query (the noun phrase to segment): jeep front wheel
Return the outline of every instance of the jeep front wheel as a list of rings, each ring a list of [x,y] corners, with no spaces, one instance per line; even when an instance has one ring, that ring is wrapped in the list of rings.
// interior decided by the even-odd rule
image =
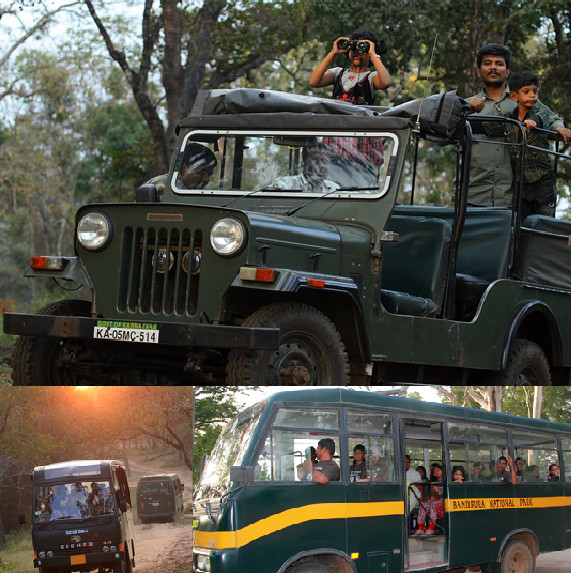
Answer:
[[[347,351],[335,326],[324,314],[312,307],[297,303],[278,303],[261,308],[246,319],[242,325],[246,327],[259,327],[280,328],[279,348],[275,350],[252,351],[232,350],[229,356],[227,370],[227,382],[231,384],[250,385],[347,385],[349,381],[349,365]]]
[[[81,381],[76,379],[75,372],[62,367],[61,362],[62,355],[65,350],[65,343],[62,339],[49,337],[21,336],[16,342],[12,367],[12,376],[13,384],[22,386],[31,385],[61,385],[76,384]],[[36,314],[62,316],[90,316],[91,310],[91,302],[83,300],[63,300],[47,305]]]

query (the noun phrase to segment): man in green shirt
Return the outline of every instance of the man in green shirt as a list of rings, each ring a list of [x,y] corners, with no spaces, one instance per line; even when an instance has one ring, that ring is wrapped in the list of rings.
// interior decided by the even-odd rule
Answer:
[[[494,206],[512,208],[512,173],[509,149],[505,144],[505,137],[489,137],[483,134],[475,134],[472,152],[469,196],[468,204],[474,206]],[[482,91],[471,98],[469,102],[473,113],[481,113],[487,115],[504,116],[512,112],[517,105],[510,97],[506,80],[510,72],[511,55],[508,49],[501,44],[491,43],[482,47],[477,54],[477,73],[482,81],[483,87]],[[571,142],[571,130],[565,128],[563,123],[555,114],[550,120],[551,128],[559,132],[566,144]]]

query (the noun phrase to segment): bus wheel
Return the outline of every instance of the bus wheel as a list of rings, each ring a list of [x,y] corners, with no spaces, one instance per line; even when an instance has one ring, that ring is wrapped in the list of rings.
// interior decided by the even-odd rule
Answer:
[[[539,345],[533,342],[523,339],[515,339],[511,349],[507,366],[505,370],[500,373],[500,379],[497,385],[524,386],[548,386],[552,384],[550,370],[548,361],[543,351]]]
[[[348,356],[340,336],[335,326],[323,313],[312,307],[297,303],[278,303],[261,308],[248,317],[241,326],[248,327],[271,327],[280,329],[280,347],[275,350],[250,351],[232,350],[229,356],[227,370],[227,382],[231,384],[272,385],[347,385],[349,381],[349,365]]]
[[[501,561],[501,573],[533,573],[535,566],[535,561],[532,552],[527,544],[521,540],[513,540],[507,545],[502,554]]]
[[[300,563],[302,564],[294,565],[288,569],[286,573],[334,573],[334,570],[326,565],[318,563]]]
[[[58,385],[75,384],[81,381],[76,379],[75,372],[59,366],[58,361],[62,356],[64,341],[58,338],[25,336],[21,336],[16,342],[13,361],[12,378],[14,385]],[[90,316],[91,310],[91,302],[83,300],[63,300],[47,305],[36,314],[63,316]]]

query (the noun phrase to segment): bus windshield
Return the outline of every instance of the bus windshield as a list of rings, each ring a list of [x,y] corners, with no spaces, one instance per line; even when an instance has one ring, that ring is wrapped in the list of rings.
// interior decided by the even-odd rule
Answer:
[[[266,406],[265,401],[247,410],[235,418],[225,428],[219,438],[205,466],[196,489],[195,500],[204,499],[223,496],[231,488],[230,476],[230,467],[241,464],[252,440],[261,414]]]
[[[96,516],[113,515],[115,510],[114,496],[109,481],[91,482],[73,482],[39,486],[35,487],[34,504],[34,523],[43,523],[57,520],[74,519],[83,519]]]
[[[267,133],[256,135],[237,133],[223,136],[207,133],[193,132],[186,137],[177,159],[171,183],[173,190],[179,194],[208,194],[242,195],[248,193],[282,197],[286,194],[311,194],[315,196],[324,195],[341,198],[380,196],[387,191],[398,144],[397,136],[390,133],[372,136],[271,134]]]

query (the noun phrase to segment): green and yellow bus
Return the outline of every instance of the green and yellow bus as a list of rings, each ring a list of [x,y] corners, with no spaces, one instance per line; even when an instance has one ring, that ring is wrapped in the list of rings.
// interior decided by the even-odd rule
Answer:
[[[194,494],[194,571],[218,573],[245,571],[252,573],[337,573],[464,572],[465,568],[486,573],[533,573],[537,554],[571,547],[571,425],[339,388],[317,388],[279,392],[237,415],[223,431],[204,467]],[[340,479],[321,485],[306,477],[312,451],[324,437],[332,439],[336,447],[333,459],[340,467]],[[428,499],[440,489],[442,512],[436,516],[432,535],[417,535],[416,511],[428,513]],[[443,471],[440,483],[419,482],[405,478],[405,458],[408,454],[412,468],[440,463]],[[367,471],[363,479],[351,481],[354,448],[360,443],[365,451]],[[498,475],[493,466],[502,457],[518,461],[514,480],[508,474]],[[465,475],[464,482],[452,482],[452,467],[461,466]],[[549,467],[558,464],[560,480],[548,481]]]

